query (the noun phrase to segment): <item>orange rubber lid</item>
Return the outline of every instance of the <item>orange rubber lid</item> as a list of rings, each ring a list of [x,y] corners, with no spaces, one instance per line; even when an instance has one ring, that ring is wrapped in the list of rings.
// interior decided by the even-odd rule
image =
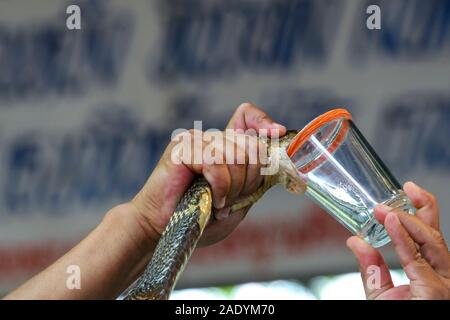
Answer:
[[[321,127],[325,124],[333,120],[341,118],[348,120],[352,120],[351,114],[345,109],[333,109],[317,117],[313,120],[300,131],[294,139],[289,145],[287,149],[287,153],[290,158],[294,153],[298,151],[301,146],[307,141],[309,137],[313,134]],[[345,136],[348,128],[348,124],[342,131],[342,133],[337,136],[335,140],[330,146],[328,150],[330,153],[334,151],[340,143]]]

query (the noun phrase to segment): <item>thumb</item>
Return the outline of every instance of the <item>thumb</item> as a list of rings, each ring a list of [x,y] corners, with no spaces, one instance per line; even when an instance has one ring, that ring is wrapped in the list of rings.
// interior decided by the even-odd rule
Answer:
[[[230,120],[226,128],[229,129],[240,130],[244,130],[253,129],[259,134],[262,129],[267,130],[268,137],[280,137],[286,134],[286,128],[282,125],[277,123],[271,118],[263,111],[254,105],[250,103],[243,103],[238,107],[233,115]]]
[[[365,292],[368,299],[375,299],[384,292],[394,287],[389,270],[383,258],[379,252],[360,238],[356,236],[352,236],[347,241],[347,245],[355,255],[358,261],[361,273],[361,275]]]

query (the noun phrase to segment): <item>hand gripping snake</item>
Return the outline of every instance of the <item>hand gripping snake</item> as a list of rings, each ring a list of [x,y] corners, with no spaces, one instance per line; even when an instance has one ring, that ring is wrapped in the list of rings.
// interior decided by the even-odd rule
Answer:
[[[156,300],[168,299],[176,283],[198,242],[204,229],[208,223],[212,212],[212,196],[211,189],[204,177],[200,177],[195,179],[191,186],[185,193],[177,206],[156,247],[152,258],[144,272],[122,295],[125,300]],[[293,193],[300,194],[304,193],[306,186],[286,152],[286,148],[296,135],[297,131],[287,131],[289,132],[275,143],[269,139],[263,141],[267,143],[269,164],[274,164],[278,168],[277,172],[271,175],[265,175],[261,186],[251,195],[231,207],[231,213],[251,205],[260,199],[267,190],[276,184],[280,184]]]

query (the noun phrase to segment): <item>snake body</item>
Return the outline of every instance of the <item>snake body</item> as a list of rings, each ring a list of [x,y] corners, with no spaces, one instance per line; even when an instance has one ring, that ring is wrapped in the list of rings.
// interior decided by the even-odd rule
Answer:
[[[168,299],[201,236],[204,229],[208,223],[212,212],[212,196],[211,189],[204,177],[200,177],[195,179],[178,204],[156,247],[152,258],[144,272],[138,279],[123,295],[124,299],[137,300],[155,300]],[[299,194],[305,192],[305,186],[285,151],[287,146],[297,133],[296,131],[290,131],[275,144],[267,139],[269,157],[269,161],[277,161],[279,169],[275,174],[264,176],[264,181],[254,194],[235,204],[231,208],[231,213],[251,205],[260,199],[267,190],[276,184],[280,184],[290,191]]]

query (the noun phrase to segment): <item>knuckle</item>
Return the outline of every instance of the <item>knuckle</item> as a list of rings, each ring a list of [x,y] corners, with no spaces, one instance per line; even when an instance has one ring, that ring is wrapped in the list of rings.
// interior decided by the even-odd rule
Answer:
[[[245,111],[244,112],[253,108],[254,108],[254,105],[252,103],[248,102],[243,102],[245,103],[242,103],[238,106],[237,110],[241,111]]]
[[[269,118],[267,114],[263,112],[259,113],[261,114],[256,115],[255,119],[256,123],[260,124],[261,123]]]
[[[429,232],[431,232],[431,235],[434,240],[435,243],[439,245],[441,245],[445,243],[445,240],[441,232],[438,231],[434,229],[433,229]]]

